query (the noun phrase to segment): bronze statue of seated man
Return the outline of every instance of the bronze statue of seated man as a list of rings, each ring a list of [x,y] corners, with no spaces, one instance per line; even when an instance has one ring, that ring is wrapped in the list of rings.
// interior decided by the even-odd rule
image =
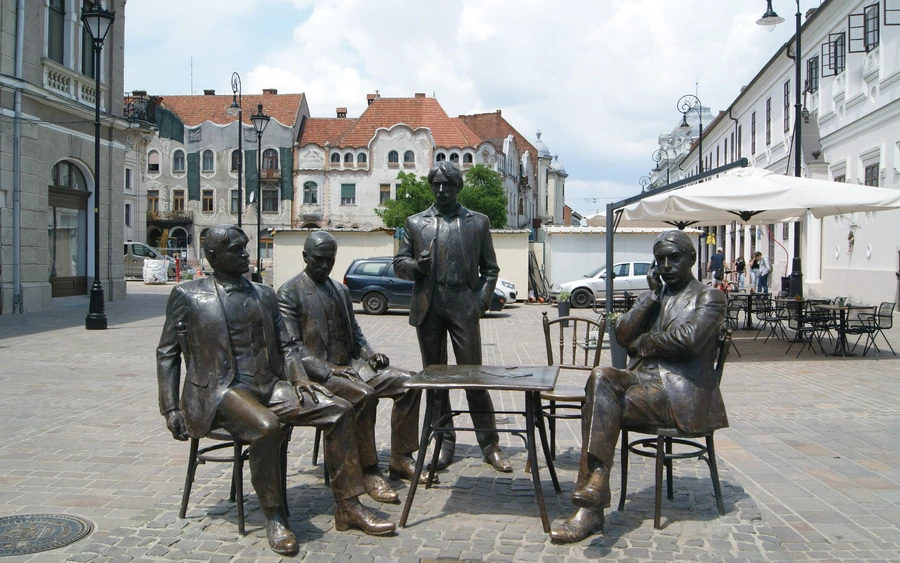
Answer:
[[[376,352],[369,346],[356,319],[350,294],[346,286],[330,278],[337,251],[337,242],[331,234],[324,231],[314,231],[306,238],[303,253],[305,269],[282,285],[277,294],[280,308],[288,330],[304,352],[302,360],[306,372],[312,380],[319,383],[336,395],[350,402],[354,409],[358,452],[368,494],[378,502],[399,502],[399,497],[386,481],[378,466],[375,438],[378,398],[393,398],[391,422],[391,454],[388,473],[393,477],[412,479],[414,472],[412,453],[418,449],[418,427],[420,392],[403,386],[411,373],[391,366],[388,356]]]
[[[629,362],[627,370],[608,367],[594,369],[586,385],[586,401],[582,410],[583,443],[578,475],[572,501],[578,508],[563,525],[550,531],[551,540],[561,543],[578,542],[603,529],[605,508],[610,506],[609,476],[621,425],[650,425],[676,427],[686,432],[706,432],[727,426],[727,416],[714,369],[718,337],[725,321],[726,300],[723,293],[696,280],[692,272],[697,257],[691,239],[681,230],[664,231],[656,240],[653,249],[655,261],[648,273],[649,290],[641,295],[631,310],[622,316],[615,325],[615,339],[628,350]]]

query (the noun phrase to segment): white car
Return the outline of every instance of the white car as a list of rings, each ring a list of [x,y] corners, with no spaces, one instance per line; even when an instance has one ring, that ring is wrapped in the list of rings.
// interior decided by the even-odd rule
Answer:
[[[570,300],[571,306],[577,308],[591,307],[597,299],[605,299],[606,283],[606,268],[603,266],[580,279],[559,284],[553,284],[550,289],[550,302],[557,302],[561,291],[567,291],[571,293]],[[614,289],[617,294],[626,291],[635,292],[650,289],[646,277],[650,267],[650,262],[625,262],[615,264],[613,269]]]
[[[496,289],[500,290],[504,295],[507,304],[514,303],[517,301],[517,293],[515,284],[507,280],[500,278],[497,279]]]

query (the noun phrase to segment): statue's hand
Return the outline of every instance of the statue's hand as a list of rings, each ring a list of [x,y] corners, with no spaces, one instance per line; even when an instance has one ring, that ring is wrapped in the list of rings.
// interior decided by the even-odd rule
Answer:
[[[374,370],[382,369],[388,366],[390,361],[388,357],[384,354],[380,353],[373,354],[366,360],[369,366]]]
[[[186,427],[183,414],[180,410],[173,410],[165,415],[167,428],[169,429],[175,439],[181,441],[186,441],[188,438]]]
[[[432,259],[429,252],[425,251],[421,253],[421,257],[416,261],[416,268],[420,273],[425,274],[430,274],[432,267]]]
[[[342,368],[332,368],[332,376],[337,377],[341,377],[353,381],[358,381],[362,382],[362,379],[358,373],[354,368],[349,366]]]
[[[656,261],[654,260],[647,274],[648,285],[650,290],[654,292],[657,296],[661,293],[662,287],[662,282]]]
[[[304,393],[312,399],[314,403],[318,404],[320,402],[317,394],[321,394],[326,397],[333,397],[333,393],[323,386],[314,382],[308,381],[295,382],[295,387],[299,401],[302,404],[305,400],[303,396]]]

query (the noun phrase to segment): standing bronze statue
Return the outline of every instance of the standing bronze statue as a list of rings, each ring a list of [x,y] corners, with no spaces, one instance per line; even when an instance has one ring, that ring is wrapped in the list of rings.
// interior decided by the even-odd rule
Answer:
[[[295,554],[299,545],[289,525],[282,496],[280,450],[283,438],[280,423],[321,428],[326,436],[325,455],[336,505],[335,526],[339,531],[354,527],[376,536],[393,533],[395,524],[377,517],[357,500],[365,490],[357,452],[352,405],[307,378],[301,362],[301,351],[288,333],[278,307],[275,292],[267,286],[248,282],[242,275],[249,271],[248,237],[236,226],[220,225],[208,230],[204,245],[205,255],[215,274],[180,284],[171,291],[157,354],[160,411],[175,439],[204,438],[213,428],[222,428],[249,445],[250,478],[267,521],[266,530],[270,547],[279,554]],[[186,364],[185,382],[181,389],[182,355]]]
[[[727,418],[714,367],[717,350],[717,340],[724,324],[726,301],[723,293],[696,280],[692,272],[697,256],[691,240],[682,230],[665,231],[656,239],[653,249],[655,261],[648,274],[649,290],[641,295],[631,310],[620,318],[615,327],[615,336],[620,344],[626,347],[630,358],[628,369],[595,368],[586,385],[586,401],[582,410],[582,449],[579,471],[572,501],[579,509],[561,526],[553,529],[550,534],[553,541],[564,543],[578,542],[594,533],[602,531],[604,520],[603,509],[610,506],[609,476],[621,425],[650,425],[676,427],[687,432],[706,432],[728,426]]]
[[[356,414],[357,444],[368,494],[379,502],[397,502],[399,497],[386,481],[379,469],[375,441],[375,427],[378,398],[390,398],[394,400],[391,422],[391,453],[389,469],[391,476],[411,479],[414,474],[414,463],[411,454],[418,449],[418,425],[420,392],[403,386],[411,373],[391,367],[388,356],[376,352],[369,346],[356,320],[349,291],[345,285],[330,279],[337,250],[337,242],[331,234],[318,230],[307,237],[303,252],[305,270],[283,284],[276,295],[288,330],[305,352],[302,361],[308,377],[352,404]]]
[[[416,327],[423,366],[448,363],[447,338],[448,332],[457,362],[461,365],[482,365],[480,318],[489,307],[497,281],[499,270],[490,232],[490,223],[485,215],[467,209],[458,203],[458,193],[463,189],[463,174],[452,162],[442,161],[431,169],[427,177],[435,198],[434,205],[425,211],[408,218],[394,263],[395,273],[401,278],[415,282],[410,305],[409,324]],[[500,448],[492,400],[486,390],[467,390],[466,394],[475,427],[485,429],[475,434],[486,460],[498,471],[509,472],[513,470]],[[437,469],[443,469],[452,462],[455,451],[455,433],[449,432],[444,435]],[[435,420],[450,411],[449,392],[444,392],[442,413],[435,412]]]

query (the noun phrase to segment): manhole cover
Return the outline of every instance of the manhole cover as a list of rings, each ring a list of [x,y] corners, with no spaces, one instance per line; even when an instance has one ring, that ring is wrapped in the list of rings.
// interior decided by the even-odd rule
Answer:
[[[77,541],[90,533],[93,526],[91,522],[76,516],[44,514],[10,516],[0,518],[0,556],[9,556],[35,553],[58,548]]]

